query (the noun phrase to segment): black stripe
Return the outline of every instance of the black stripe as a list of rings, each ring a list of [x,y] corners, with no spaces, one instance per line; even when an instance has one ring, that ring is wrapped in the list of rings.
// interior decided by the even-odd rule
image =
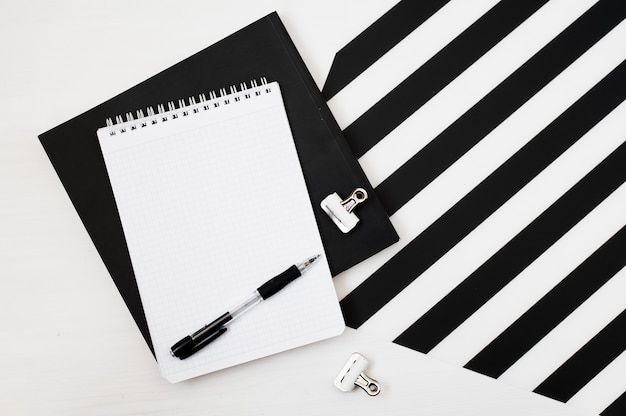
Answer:
[[[579,350],[534,390],[535,392],[563,402],[568,400],[617,357],[626,350],[626,310],[622,312],[601,331]]]
[[[459,326],[577,223],[626,180],[626,143],[624,143],[547,209],[447,295],[399,336],[393,342],[424,352],[428,352]]]
[[[603,411],[601,412],[601,416],[622,416],[626,415],[626,392],[625,392],[617,399]]]
[[[466,368],[497,378],[520,358],[620,270],[626,265],[626,256],[623,251],[626,246],[626,227],[624,227],[612,237],[504,331],[465,365]]]
[[[375,190],[388,214],[394,213],[488,134],[608,32],[626,16],[626,3],[622,0],[604,0],[597,3],[482,99],[379,185]]]
[[[347,325],[356,328],[360,326],[463,238],[584,134],[622,101],[626,95],[626,61],[622,63],[494,172],[471,191],[366,280],[343,299],[341,304]]]
[[[363,155],[460,74],[543,5],[548,0],[502,0],[446,46],[375,104],[344,130],[344,135],[358,158]]]
[[[402,0],[345,46],[337,52],[330,69],[329,74],[322,91],[324,98],[329,100],[370,66],[447,3],[451,0]]]

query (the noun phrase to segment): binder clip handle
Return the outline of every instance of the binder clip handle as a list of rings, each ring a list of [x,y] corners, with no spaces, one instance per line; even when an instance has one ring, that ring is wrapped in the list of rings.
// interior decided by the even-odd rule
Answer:
[[[380,387],[377,381],[373,379],[366,374],[361,372],[355,381],[354,384],[362,388],[368,395],[373,396],[377,395],[380,391]]]
[[[356,188],[347,198],[341,201],[341,204],[345,209],[348,213],[353,213],[352,212],[356,206],[365,201],[368,197],[366,190],[362,188]]]
[[[348,392],[353,390],[356,385],[361,388],[370,396],[377,396],[380,392],[380,387],[379,383],[364,372],[368,365],[367,359],[359,353],[353,353],[341,371],[337,376],[334,381],[335,386],[340,390],[344,392]]]

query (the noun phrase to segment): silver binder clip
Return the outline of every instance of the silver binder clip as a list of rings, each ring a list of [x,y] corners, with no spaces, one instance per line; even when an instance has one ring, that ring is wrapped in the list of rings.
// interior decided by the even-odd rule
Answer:
[[[377,396],[380,392],[380,387],[377,381],[368,376],[364,372],[368,365],[367,359],[358,353],[353,353],[348,361],[334,381],[335,386],[340,390],[344,392],[349,392],[353,390],[355,386],[361,387],[369,396]]]
[[[320,204],[323,209],[343,233],[347,233],[355,227],[359,221],[359,218],[352,212],[356,206],[365,201],[368,197],[367,192],[362,188],[356,188],[346,199],[342,200],[337,193],[330,194]]]

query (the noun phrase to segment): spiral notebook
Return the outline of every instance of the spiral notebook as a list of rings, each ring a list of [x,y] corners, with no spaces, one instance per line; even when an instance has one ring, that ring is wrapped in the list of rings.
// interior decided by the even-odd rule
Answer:
[[[163,376],[172,383],[341,334],[344,325],[326,257],[282,291],[231,325],[229,332],[184,361],[169,354],[170,346],[226,311],[268,279],[310,255],[323,253],[323,247],[277,82],[259,84],[254,82],[225,90],[174,104],[139,112],[136,119],[131,113],[97,132],[126,238],[157,360]]]
[[[350,149],[325,101],[278,15],[274,12],[100,104],[40,135],[40,140],[69,197],[145,340],[149,348],[154,352],[124,234],[96,134],[106,118],[139,108],[153,107],[174,100],[264,76],[270,81],[278,81],[315,216],[332,274],[336,275],[397,241],[398,236],[371,185]],[[320,202],[334,192],[345,197],[358,187],[364,188],[370,197],[358,210],[359,224],[351,233],[343,234],[320,207]]]

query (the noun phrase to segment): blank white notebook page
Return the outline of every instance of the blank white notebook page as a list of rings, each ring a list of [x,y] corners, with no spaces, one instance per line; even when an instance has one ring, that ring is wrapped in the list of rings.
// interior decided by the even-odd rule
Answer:
[[[176,110],[98,130],[98,136],[121,219],[158,363],[163,376],[171,382],[176,382],[337,335],[343,331],[344,324],[288,122],[278,83],[270,83],[190,106]],[[209,345],[185,360],[172,357],[169,351],[172,345],[240,303],[268,279],[313,254],[323,254],[322,259],[284,289],[230,324],[226,333]]]

